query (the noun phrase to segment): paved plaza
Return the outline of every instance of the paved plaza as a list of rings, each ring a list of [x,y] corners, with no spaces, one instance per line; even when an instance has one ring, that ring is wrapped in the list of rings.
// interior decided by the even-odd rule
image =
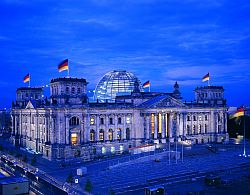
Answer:
[[[72,184],[72,190],[80,194],[84,194],[85,183],[87,179],[90,179],[93,188],[92,193],[95,194],[109,194],[111,189],[117,194],[144,194],[145,186],[164,185],[167,190],[174,193],[179,192],[183,189],[194,192],[196,190],[201,191],[204,186],[204,178],[208,173],[215,172],[226,172],[231,179],[235,180],[235,177],[240,178],[243,174],[242,169],[246,175],[250,175],[250,158],[238,157],[243,151],[243,146],[230,143],[231,144],[201,145],[194,145],[191,147],[184,147],[184,154],[183,163],[181,157],[177,161],[172,158],[169,162],[168,148],[154,152],[137,155],[122,155],[120,156],[93,162],[82,162],[81,159],[77,159],[69,165],[62,167],[60,162],[52,161],[48,161],[40,157],[37,161],[35,167],[39,169],[40,174],[63,186],[70,172],[72,172],[75,178],[79,178],[79,184]],[[80,177],[76,175],[76,169],[82,166],[86,166],[88,170],[87,175]],[[246,147],[248,152],[250,150],[250,145],[248,141]],[[178,144],[178,151],[181,152],[182,147]],[[176,150],[173,145],[170,150]],[[28,159],[32,157],[32,155],[28,155]],[[158,162],[154,162],[156,158]],[[28,153],[23,151],[26,155]],[[179,187],[183,185],[185,187]]]

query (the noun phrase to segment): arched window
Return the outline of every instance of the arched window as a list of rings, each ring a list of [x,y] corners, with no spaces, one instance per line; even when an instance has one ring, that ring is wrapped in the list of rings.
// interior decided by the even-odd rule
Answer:
[[[95,131],[92,129],[90,132],[90,142],[94,142],[95,140]]]
[[[66,87],[66,94],[70,93],[69,92],[69,87]]]
[[[109,141],[112,141],[113,139],[113,130],[111,129],[109,129],[108,134]]]
[[[73,94],[75,94],[75,89],[76,88],[72,87],[71,92]]]
[[[99,134],[99,141],[104,141],[104,130],[102,129],[100,129]]]
[[[80,124],[79,119],[78,117],[72,117],[69,122],[69,125],[72,126],[76,126]]]
[[[130,129],[128,128],[126,128],[126,140],[130,140]]]
[[[117,133],[117,140],[121,140],[122,136],[122,133],[121,128],[118,128]]]

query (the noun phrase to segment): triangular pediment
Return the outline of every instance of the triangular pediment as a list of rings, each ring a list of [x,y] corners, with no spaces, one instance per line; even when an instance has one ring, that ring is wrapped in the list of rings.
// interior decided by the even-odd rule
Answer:
[[[31,101],[29,101],[25,109],[34,109],[34,106]]]
[[[169,95],[165,95],[161,96],[158,96],[148,100],[148,101],[145,102],[140,105],[140,107],[149,108],[160,108],[177,107],[185,107],[185,103],[184,105],[180,100],[176,99]]]

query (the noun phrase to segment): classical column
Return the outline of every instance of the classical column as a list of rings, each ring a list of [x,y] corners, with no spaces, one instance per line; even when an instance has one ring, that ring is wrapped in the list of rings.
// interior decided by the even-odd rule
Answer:
[[[165,139],[166,137],[166,124],[165,126],[166,122],[166,117],[165,113],[162,113],[161,118],[162,116],[162,126],[161,124],[162,128],[162,139]]]
[[[114,123],[115,125],[113,131],[113,141],[116,141],[117,140],[117,136],[118,122],[118,118],[117,114],[115,114],[114,119]]]
[[[124,140],[126,140],[126,117],[124,114],[123,119],[123,126],[122,135]]]
[[[84,117],[84,131],[85,129],[84,134],[84,141],[85,143],[88,142],[88,133],[87,133],[89,130],[89,114],[85,114]]]
[[[105,127],[104,132],[104,140],[106,141],[110,140],[108,138],[109,124],[109,116],[107,115],[105,115],[106,119]]]
[[[155,122],[154,129],[154,139],[157,139],[158,137],[158,125],[159,127],[158,122],[158,113],[155,113],[154,116],[154,124]]]
[[[169,115],[169,130],[168,128],[169,132],[169,138],[172,138],[173,134],[173,115],[171,112]]]
[[[183,113],[180,113],[179,116],[179,135],[183,136],[184,134],[184,123],[183,119],[184,121]]]
[[[66,133],[65,137],[66,136],[65,140],[66,144],[70,144],[70,136],[69,131],[70,131],[69,127],[69,123],[70,115],[66,114],[65,117],[65,133],[66,131],[65,135]]]
[[[100,123],[100,115],[97,115],[96,118],[96,126],[95,137],[95,141],[99,141],[99,137]]]
[[[150,116],[147,112],[146,115],[146,122],[145,120],[146,124],[145,123],[146,131],[146,139],[149,139],[150,137],[150,123],[149,116]]]
[[[225,113],[223,114],[224,118],[224,133],[227,133],[227,114]]]
[[[187,132],[187,117],[186,113],[183,113],[183,136],[186,136]]]

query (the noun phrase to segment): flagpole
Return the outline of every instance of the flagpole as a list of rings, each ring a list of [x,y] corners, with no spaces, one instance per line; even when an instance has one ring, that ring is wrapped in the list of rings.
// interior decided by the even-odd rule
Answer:
[[[69,66],[69,59],[68,62],[68,79],[70,77]]]
[[[150,84],[149,86],[149,93],[150,91]]]
[[[246,124],[245,117],[245,109],[244,112],[244,116],[243,114],[244,120],[244,138],[243,143],[244,141],[243,146],[244,144],[243,149],[243,156],[246,157],[246,153],[245,142],[245,135],[246,137],[245,132],[245,122]]]
[[[29,86],[28,86],[30,89],[30,83],[31,77],[29,72]]]

